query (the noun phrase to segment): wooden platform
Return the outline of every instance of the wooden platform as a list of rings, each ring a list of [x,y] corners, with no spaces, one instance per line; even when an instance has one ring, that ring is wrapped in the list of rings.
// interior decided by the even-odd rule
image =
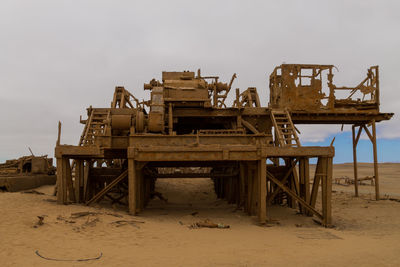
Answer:
[[[134,215],[141,211],[149,200],[149,187],[157,176],[147,177],[143,169],[147,166],[170,167],[196,166],[211,167],[222,166],[226,163],[234,163],[240,165],[240,174],[236,177],[215,174],[213,177],[217,195],[239,205],[244,205],[245,212],[258,216],[260,223],[264,223],[267,219],[268,205],[272,203],[280,191],[288,195],[294,208],[297,202],[303,214],[317,216],[325,226],[331,224],[331,199],[333,147],[277,147],[264,145],[259,143],[240,145],[169,145],[150,146],[137,142],[135,146],[131,146],[126,149],[126,156],[128,160],[128,166],[127,170],[128,184],[129,212]],[[121,151],[91,146],[65,146],[61,145],[56,147],[56,153],[58,170],[58,203],[76,202],[79,198],[90,203],[101,198],[108,191],[107,187],[94,196],[93,200],[84,198],[84,188],[89,178],[85,169],[91,167],[85,162],[108,157],[115,158],[115,153],[121,153]],[[284,175],[278,177],[274,168],[267,167],[267,159],[273,160],[278,158],[285,160],[290,167],[286,167]],[[318,158],[317,171],[314,176],[312,189],[310,187],[309,158]],[[320,183],[322,186],[322,210],[318,211],[316,207],[316,199]],[[75,159],[79,171],[75,172],[75,179],[72,179],[70,159]],[[113,186],[124,179],[124,172],[115,179]],[[298,162],[300,173],[294,170]],[[171,140],[171,136],[167,136],[165,140]]]

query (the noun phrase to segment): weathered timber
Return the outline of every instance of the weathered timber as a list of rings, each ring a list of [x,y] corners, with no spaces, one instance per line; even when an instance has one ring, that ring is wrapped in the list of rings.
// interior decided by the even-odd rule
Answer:
[[[270,99],[267,107],[262,107],[256,88],[250,87],[242,92],[238,89],[232,106],[228,107],[226,101],[236,75],[227,83],[222,82],[218,76],[202,76],[200,72],[163,72],[161,80],[153,79],[144,85],[144,90],[150,90],[150,99],[146,101],[137,99],[122,86],[116,87],[110,108],[95,108],[91,106],[87,109],[87,119],[80,120],[84,127],[77,146],[61,145],[59,136],[54,153],[57,159],[58,203],[94,201],[105,195],[113,202],[123,204],[123,199],[127,196],[129,213],[135,215],[143,210],[154,194],[156,178],[193,178],[200,177],[212,179],[217,197],[243,208],[249,215],[257,215],[259,223],[264,223],[268,216],[268,206],[273,203],[286,204],[290,207],[299,209],[304,215],[316,215],[325,226],[331,223],[332,158],[336,155],[334,147],[317,147],[301,146],[296,124],[352,124],[354,160],[356,164],[356,147],[363,129],[374,145],[374,175],[377,199],[379,195],[375,122],[391,119],[393,114],[379,112],[379,71],[376,65],[368,69],[366,78],[353,87],[337,87],[333,80],[333,65],[293,64],[284,64],[275,68],[270,77]],[[313,184],[310,189],[309,158],[318,158]],[[128,179],[115,179],[115,171],[127,169]],[[316,201],[321,183],[322,209],[316,208]],[[337,99],[334,93],[338,90],[349,93],[346,99]],[[357,167],[355,163],[355,176],[357,181]],[[355,127],[360,127],[356,137]],[[274,163],[267,167],[267,160]],[[299,173],[295,168],[299,162]],[[371,132],[366,125],[372,125]],[[71,159],[74,163],[68,166]],[[361,94],[362,100],[357,99]]]

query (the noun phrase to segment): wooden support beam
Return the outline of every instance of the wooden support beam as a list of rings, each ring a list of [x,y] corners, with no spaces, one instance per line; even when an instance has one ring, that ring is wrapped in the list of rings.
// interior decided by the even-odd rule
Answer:
[[[84,186],[83,193],[83,197],[82,202],[86,202],[89,198],[88,194],[87,194],[89,190],[89,186],[88,181],[89,183],[89,177],[91,162],[92,161],[88,160],[84,163],[84,169],[83,186]]]
[[[243,126],[251,131],[251,132],[255,134],[259,134],[259,132],[253,125],[242,118],[241,122]]]
[[[283,183],[281,184],[285,184],[287,180],[291,174],[296,165],[298,161],[298,159],[297,159],[290,164],[292,164],[290,168],[285,175],[281,182]],[[278,189],[277,187],[269,197],[268,195],[268,199],[267,203],[268,205],[272,203],[273,200],[277,195],[280,191],[281,190],[278,186]]]
[[[247,211],[249,215],[251,215],[252,207],[252,196],[253,196],[252,192],[253,184],[252,169],[250,163],[247,166],[247,185],[248,183],[247,190]]]
[[[143,208],[142,203],[142,189],[143,185],[142,176],[142,171],[136,168],[136,205],[136,211],[137,213],[141,212]]]
[[[309,159],[305,157],[300,159],[299,166],[299,175],[300,197],[308,203],[310,203],[310,186],[309,165]],[[300,211],[304,214],[308,214],[307,210],[305,209],[300,205]]]
[[[373,142],[373,137],[371,133],[366,125],[363,125],[364,130],[368,136],[371,142]]]
[[[72,170],[69,157],[68,159],[67,157],[65,160],[65,165],[66,181],[67,186],[68,190],[68,197],[69,201],[74,202],[76,202],[75,195],[75,193],[72,178]]]
[[[294,192],[286,186],[283,184],[270,173],[267,170],[267,174],[268,178],[278,186],[284,191],[290,195],[291,197],[295,199],[303,205],[303,207],[309,210],[319,218],[322,220],[323,218],[323,216],[313,207],[302,199]]]
[[[259,204],[258,201],[259,201],[258,197],[259,193],[258,186],[258,171],[259,171],[258,167],[258,163],[257,160],[253,166],[252,175],[252,215],[256,215],[258,214],[258,210],[257,208]]]
[[[169,103],[168,114],[168,125],[169,135],[173,135],[173,114],[172,103]]]
[[[75,196],[76,202],[79,203],[83,202],[83,198],[84,178],[84,160],[80,159],[76,159],[78,160],[75,160],[75,181],[74,179]]]
[[[355,134],[355,125],[353,125],[352,128],[352,135],[353,153],[353,163],[354,175],[355,197],[358,197],[358,177],[357,160],[357,144]],[[359,132],[360,134],[360,129]]]
[[[375,120],[373,120],[372,123],[372,137],[373,149],[374,167],[375,186],[375,190],[376,200],[380,200],[379,181],[378,162],[377,155],[377,151],[376,124]]]
[[[292,182],[292,187],[294,190],[298,195],[300,194],[299,183],[299,179],[298,175],[297,170],[295,167],[292,172],[291,178]],[[295,208],[296,203],[293,198],[293,200],[292,207]],[[290,161],[293,161],[291,158]],[[299,205],[300,207],[300,204]]]
[[[105,195],[115,186],[125,178],[128,174],[128,170],[124,170],[120,175],[104,188],[99,192],[90,200],[86,203],[86,205],[90,205],[91,204],[98,201]]]
[[[61,157],[57,157],[56,161],[57,163],[57,203],[60,204],[65,204],[66,195],[65,197],[66,192],[64,192],[64,188],[66,188],[64,181],[65,177],[64,174],[63,158]]]
[[[136,201],[137,205],[136,210],[137,213],[141,212],[143,208],[142,205],[142,193],[143,181],[141,175],[142,177],[142,172],[136,168],[137,186],[137,192],[136,197],[137,197]]]
[[[244,163],[242,162],[240,162],[239,165],[239,180],[240,178],[239,185],[239,190],[240,198],[238,207],[241,207],[245,202],[245,177],[246,167]]]
[[[129,212],[132,216],[137,214],[136,209],[137,205],[136,200],[137,188],[137,182],[135,162],[134,159],[128,158],[128,183],[129,193],[128,200],[129,198],[128,204],[129,202]]]
[[[311,193],[310,200],[310,205],[315,208],[317,198],[319,187],[320,182],[322,174],[322,162],[321,158],[318,158],[317,165],[315,171],[314,179]]]
[[[259,193],[258,214],[259,222],[261,223],[265,223],[267,218],[267,210],[266,206],[267,194],[266,189],[267,191],[267,182],[266,184],[267,177],[266,173],[267,169],[266,162],[266,158],[262,157],[258,162],[258,181]]]
[[[323,225],[328,227],[331,223],[331,206],[332,184],[332,158],[324,158],[323,164],[322,165],[322,169],[324,174],[322,178],[322,205],[323,221]]]

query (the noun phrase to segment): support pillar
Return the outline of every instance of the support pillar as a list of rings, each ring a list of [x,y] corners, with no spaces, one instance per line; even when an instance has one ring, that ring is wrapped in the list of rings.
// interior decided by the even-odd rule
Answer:
[[[80,159],[76,159],[78,160],[75,160],[75,178],[74,182],[75,196],[76,202],[79,203],[83,202],[83,198],[84,178],[84,160]]]
[[[310,203],[310,186],[309,165],[309,159],[305,157],[306,158],[301,158],[299,162],[299,178],[300,196],[302,199],[308,203]],[[309,215],[310,213],[309,211],[300,205],[300,211],[304,214]]]
[[[332,184],[332,163],[333,161],[331,157],[327,158],[321,158],[322,162],[322,173],[323,171],[322,180],[322,206],[323,224],[324,226],[328,226],[332,224],[331,206]]]
[[[358,178],[357,159],[357,145],[362,131],[362,127],[360,125],[359,127],[357,135],[357,137],[355,133],[356,131],[356,125],[353,125],[352,128],[353,154],[353,159],[354,177],[355,193],[355,197],[358,197]]]
[[[66,178],[65,167],[64,158],[62,157],[60,157],[56,159],[57,163],[57,202],[59,204],[64,204],[66,203],[67,193]]]
[[[259,194],[258,212],[259,222],[261,223],[265,223],[267,218],[266,202],[267,198],[266,170],[266,159],[267,158],[263,157],[259,160],[258,165],[258,180]]]
[[[374,166],[374,170],[375,184],[375,188],[376,200],[380,200],[379,181],[378,165],[377,152],[376,130],[376,123],[374,119],[372,122],[372,140],[373,148]]]
[[[128,158],[128,186],[129,212],[132,216],[137,214],[136,210],[137,206],[137,179],[136,166],[134,159],[130,158]]]

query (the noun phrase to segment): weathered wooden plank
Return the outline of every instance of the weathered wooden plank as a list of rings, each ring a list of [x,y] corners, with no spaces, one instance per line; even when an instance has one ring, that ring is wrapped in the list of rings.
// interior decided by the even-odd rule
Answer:
[[[321,162],[324,161],[320,158],[318,158],[317,165],[315,171],[314,179],[311,193],[310,200],[310,205],[315,208],[317,198],[318,194],[319,186],[321,178],[322,173],[321,175],[322,170],[321,167],[323,163]]]
[[[137,179],[136,174],[135,161],[132,159],[128,159],[128,188],[129,194],[128,198],[129,208],[129,213],[133,215],[137,215],[136,209],[137,205],[136,201],[137,189]]]
[[[82,202],[83,194],[83,188],[84,170],[83,163],[84,161],[80,159],[79,159],[75,161],[75,178],[74,182],[75,196],[76,202],[78,203]]]
[[[354,182],[355,196],[358,197],[358,178],[357,159],[357,145],[355,131],[355,125],[353,125],[352,128],[352,136],[353,154],[353,164],[354,178]]]
[[[379,179],[378,164],[377,153],[377,149],[376,130],[376,123],[374,119],[372,122],[372,137],[373,149],[374,167],[375,186],[375,190],[376,200],[380,200],[380,196]]]
[[[307,203],[302,199],[294,192],[290,189],[284,185],[277,179],[271,174],[267,172],[268,178],[277,185],[284,191],[290,195],[292,197],[301,203],[303,206],[304,207],[309,210],[314,214],[321,219],[323,219],[323,217],[317,210]]]
[[[333,168],[332,164],[333,160],[332,158],[327,158],[326,161],[326,173],[324,186],[325,188],[325,204],[323,212],[323,222],[324,226],[328,226],[331,225],[332,221],[332,209],[331,205],[332,193],[332,176]]]
[[[64,204],[64,200],[65,198],[64,193],[65,195],[64,188],[64,178],[65,180],[64,172],[63,159],[59,157],[56,159],[57,165],[57,203],[60,204]]]
[[[239,169],[240,167],[239,172],[240,172],[239,175],[240,180],[239,187],[239,192],[240,196],[239,197],[240,199],[238,207],[241,207],[245,202],[245,181],[246,169],[246,165],[242,162],[240,162]]]
[[[261,158],[258,163],[258,179],[259,195],[259,199],[258,208],[259,208],[258,212],[259,222],[261,223],[265,223],[267,218],[267,210],[266,205],[267,195],[266,191],[267,189],[266,178],[267,180],[266,170],[267,166],[266,165],[266,158]]]
[[[80,146],[64,145],[60,145],[55,148],[55,157],[68,156],[87,156],[100,157],[102,156],[100,147],[96,146]]]
[[[300,193],[300,197],[304,199],[307,203],[310,203],[310,187],[309,166],[309,162],[308,158],[301,158],[299,164],[299,173]],[[307,214],[307,210],[303,209],[301,205],[300,206],[300,210],[303,214]]]
[[[290,168],[285,175],[281,182],[283,183],[281,184],[285,184],[288,179],[292,173],[292,172],[296,165],[298,161],[297,158],[296,160],[292,162],[292,164]],[[270,204],[280,191],[281,190],[278,186],[278,189],[277,187],[269,197],[268,195],[268,202],[267,200],[268,205]]]
[[[120,175],[104,188],[99,192],[90,200],[85,204],[88,205],[89,205],[99,200],[106,194],[115,186],[125,178],[128,174],[128,170],[123,171]]]

